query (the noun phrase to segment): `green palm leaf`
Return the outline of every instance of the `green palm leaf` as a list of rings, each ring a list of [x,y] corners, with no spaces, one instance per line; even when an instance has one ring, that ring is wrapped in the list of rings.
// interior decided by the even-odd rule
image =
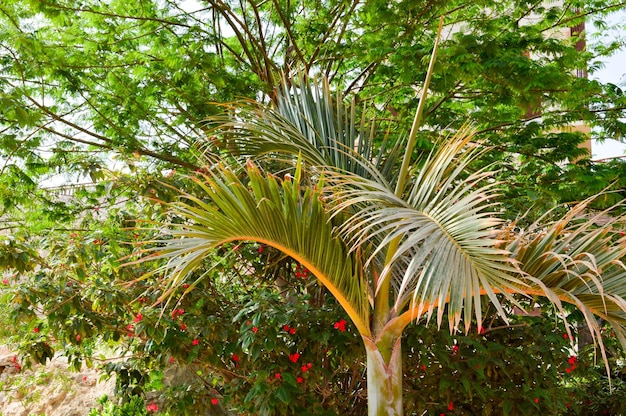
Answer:
[[[369,334],[368,324],[370,307],[368,299],[369,293],[363,277],[358,255],[348,252],[322,202],[320,191],[313,186],[300,186],[301,170],[299,164],[294,178],[287,178],[282,181],[271,175],[265,174],[250,161],[245,170],[247,182],[243,183],[233,169],[222,164],[208,174],[195,178],[200,192],[193,195],[184,193],[180,200],[172,204],[172,213],[185,221],[171,225],[163,232],[175,238],[156,241],[150,259],[168,259],[167,263],[157,272],[165,272],[169,277],[171,285],[175,286],[184,278],[202,266],[210,251],[217,246],[233,241],[253,241],[272,246],[297,260],[313,274],[334,296],[346,311],[359,331],[365,335]]]

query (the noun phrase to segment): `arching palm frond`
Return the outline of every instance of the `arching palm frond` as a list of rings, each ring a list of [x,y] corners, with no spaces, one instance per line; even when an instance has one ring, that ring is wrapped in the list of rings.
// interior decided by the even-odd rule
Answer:
[[[626,269],[623,260],[626,256],[626,238],[619,231],[626,221],[626,215],[611,217],[603,213],[590,218],[582,218],[592,200],[590,199],[579,204],[570,210],[566,216],[548,226],[537,223],[531,229],[512,238],[507,247],[518,262],[520,270],[535,289],[535,294],[547,296],[563,313],[562,302],[573,304],[582,312],[594,338],[602,345],[600,327],[594,315],[607,321],[612,325],[621,344],[626,348]]]
[[[272,108],[253,102],[239,103],[234,113],[215,116],[210,119],[211,133],[223,137],[230,152],[243,158],[275,157],[280,156],[292,159],[300,155],[304,161],[314,166],[326,166],[368,177],[375,176],[377,180],[392,181],[402,142],[398,141],[388,149],[386,139],[379,143],[375,143],[376,134],[375,123],[367,125],[365,115],[359,111],[355,102],[346,105],[339,95],[334,97],[327,82],[312,85],[302,78],[300,84],[289,86],[285,83],[278,93],[278,108]]]
[[[362,334],[369,335],[369,314],[368,289],[364,281],[359,259],[354,253],[349,253],[336,231],[328,213],[321,201],[320,191],[314,186],[300,186],[300,165],[294,178],[287,178],[283,181],[263,172],[250,161],[243,174],[249,181],[244,183],[232,169],[224,165],[218,166],[209,173],[195,178],[200,190],[193,195],[183,194],[180,200],[172,204],[172,214],[184,219],[183,223],[172,224],[164,232],[175,238],[157,241],[151,259],[168,259],[160,271],[166,272],[173,285],[200,267],[210,251],[217,246],[232,241],[254,241],[272,246],[297,260],[314,274],[339,302]]]
[[[342,226],[342,231],[350,240],[353,247],[370,244],[375,245],[374,256],[393,246],[391,242],[399,240],[397,247],[386,259],[376,290],[381,287],[383,279],[391,279],[395,290],[393,312],[398,315],[411,303],[403,318],[417,318],[425,312],[429,319],[438,305],[437,320],[441,324],[447,303],[450,328],[457,327],[464,312],[466,329],[470,326],[472,313],[481,321],[480,295],[487,294],[503,316],[506,316],[495,293],[503,293],[514,301],[509,293],[518,292],[526,286],[525,282],[515,275],[515,269],[510,262],[506,251],[497,247],[499,242],[494,236],[494,228],[502,223],[494,215],[491,200],[494,196],[495,184],[489,181],[490,172],[480,171],[467,174],[468,166],[481,152],[479,147],[468,148],[472,136],[466,129],[440,145],[422,165],[406,196],[396,196],[393,190],[381,183],[364,178],[330,175],[329,182],[333,183],[332,197],[337,199],[338,209],[353,211],[352,217]]]

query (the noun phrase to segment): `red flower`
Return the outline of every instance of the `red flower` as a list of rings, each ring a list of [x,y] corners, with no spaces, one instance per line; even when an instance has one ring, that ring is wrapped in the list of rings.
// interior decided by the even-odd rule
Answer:
[[[140,322],[143,318],[142,314],[140,313],[138,313],[135,318],[134,321],[134,323],[136,323]]]
[[[6,286],[7,285],[9,285],[9,280],[7,279],[3,279],[2,282],[2,284]]]
[[[257,333],[258,331],[258,327],[255,326],[251,328],[251,329],[253,333]]]
[[[199,340],[198,339],[194,339],[192,342],[193,347],[194,346],[197,346],[199,344]]]
[[[32,330],[36,333],[39,333],[39,329],[40,328],[36,327]]]
[[[264,250],[264,246],[262,244],[257,250],[258,253],[261,254],[262,254]]]
[[[341,320],[335,323],[334,325],[334,329],[336,329],[340,331],[341,332],[345,332],[346,330],[346,321],[345,319],[341,319]]]
[[[294,335],[296,333],[296,329],[294,328],[290,328],[289,330],[289,334]]]
[[[295,353],[290,355],[289,358],[293,363],[295,363],[299,360],[300,356],[301,355],[297,352]]]
[[[173,363],[175,362],[175,358],[174,357],[170,357],[169,359],[169,363]]]
[[[279,373],[275,373],[275,377],[276,379],[280,379],[281,378],[281,374]]]
[[[571,373],[572,369],[569,367],[567,368],[566,369],[565,371],[568,373]]]
[[[186,283],[181,286],[185,289],[189,288],[190,285]]]
[[[459,346],[458,345],[454,345],[452,348],[454,354],[458,353],[459,349]]]
[[[186,330],[186,326],[184,323],[180,325],[180,327],[181,331],[185,331]]]
[[[301,377],[297,377],[296,382],[297,380],[298,385],[299,384],[303,383],[304,379]]]
[[[235,352],[233,355],[232,353],[232,358],[231,358],[235,363],[239,362],[239,358],[237,354]]]
[[[567,333],[564,333],[563,335],[563,339],[567,340],[569,337]]]
[[[310,367],[306,365],[302,365],[304,366],[301,366],[301,371],[303,372],[307,372]]]
[[[285,325],[284,324],[283,329],[285,332],[289,332],[291,328],[290,327],[289,325]]]
[[[572,356],[568,359],[568,363],[573,366],[573,364],[574,366],[577,360],[577,357],[576,356]]]
[[[155,403],[151,403],[146,406],[146,410],[151,413],[153,412],[157,412],[158,411],[158,407]]]
[[[454,408],[453,402],[451,401],[450,403],[449,401],[448,410],[452,411]]]
[[[174,319],[179,316],[181,316],[185,313],[184,309],[176,309],[174,310],[173,310],[171,315],[173,319]]]
[[[211,404],[214,405],[218,405],[219,402],[217,398],[213,398],[211,401]]]
[[[535,403],[539,403],[540,399],[539,401],[539,398],[535,398],[534,401]]]
[[[76,339],[77,342],[80,342],[81,340],[81,335],[79,334],[77,334],[75,339]]]

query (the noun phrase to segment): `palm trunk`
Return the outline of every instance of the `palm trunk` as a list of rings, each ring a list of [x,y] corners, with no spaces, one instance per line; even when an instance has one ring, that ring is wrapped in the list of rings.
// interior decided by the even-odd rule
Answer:
[[[402,397],[402,370],[401,341],[399,337],[390,347],[390,352],[388,362],[383,356],[379,347],[370,339],[363,338],[366,350],[367,366],[368,416],[403,416]]]

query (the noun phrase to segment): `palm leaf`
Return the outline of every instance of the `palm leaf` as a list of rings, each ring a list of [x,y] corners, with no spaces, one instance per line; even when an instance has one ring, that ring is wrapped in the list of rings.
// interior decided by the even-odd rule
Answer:
[[[584,216],[593,198],[574,206],[562,219],[548,226],[536,223],[529,229],[513,238],[507,247],[513,254],[518,262],[520,270],[535,289],[534,294],[546,295],[566,316],[560,302],[566,302],[574,305],[582,312],[594,338],[602,345],[600,327],[594,315],[604,319],[612,325],[621,344],[626,347],[626,268],[622,260],[626,255],[626,238],[618,233],[626,220],[626,215],[610,217],[607,210],[589,218]]]
[[[301,171],[299,164],[294,178],[286,178],[283,182],[271,175],[265,174],[250,161],[244,171],[247,182],[241,180],[235,170],[223,164],[215,167],[210,173],[194,178],[199,188],[199,193],[183,194],[179,201],[171,205],[172,214],[183,219],[182,223],[171,224],[164,233],[175,238],[155,241],[150,259],[167,259],[166,264],[156,272],[164,272],[168,277],[172,287],[202,266],[209,253],[217,246],[233,241],[252,241],[272,246],[297,260],[313,274],[333,295],[343,307],[361,334],[369,335],[369,294],[363,278],[358,256],[349,252],[340,238],[322,201],[320,191],[313,185],[300,187]]]
[[[277,107],[273,108],[251,101],[237,103],[230,114],[226,113],[212,117],[207,121],[211,128],[210,134],[221,136],[226,142],[230,153],[243,159],[267,157],[286,157],[291,160],[300,155],[309,165],[330,167],[367,177],[376,176],[377,180],[393,181],[394,168],[399,158],[402,141],[397,141],[393,146],[388,146],[386,138],[378,147],[375,143],[376,133],[376,126],[374,122],[366,123],[365,113],[358,110],[354,99],[350,104],[346,104],[339,95],[334,98],[327,81],[321,84],[309,82],[302,76],[298,85],[283,83],[282,89],[277,94]]]
[[[495,196],[495,184],[489,181],[490,171],[478,171],[466,175],[469,164],[483,151],[478,147],[469,147],[471,135],[467,129],[443,143],[426,159],[406,195],[402,197],[396,196],[392,188],[382,183],[354,176],[329,175],[330,193],[337,201],[338,210],[353,212],[341,230],[354,248],[369,245],[376,247],[369,260],[381,262],[380,256],[385,248],[394,247],[391,242],[400,241],[382,269],[381,279],[377,282],[376,291],[380,288],[384,279],[390,279],[395,291],[393,314],[401,314],[410,302],[408,315],[415,319],[426,313],[429,319],[438,304],[437,321],[441,325],[447,303],[450,328],[457,327],[464,310],[466,329],[470,326],[472,311],[481,322],[481,294],[487,294],[504,317],[505,313],[495,293],[504,293],[511,301],[516,302],[508,293],[519,292],[525,285],[524,281],[513,275],[515,269],[509,261],[506,251],[496,247],[500,243],[494,236],[494,230],[501,222],[493,216],[491,199]]]

